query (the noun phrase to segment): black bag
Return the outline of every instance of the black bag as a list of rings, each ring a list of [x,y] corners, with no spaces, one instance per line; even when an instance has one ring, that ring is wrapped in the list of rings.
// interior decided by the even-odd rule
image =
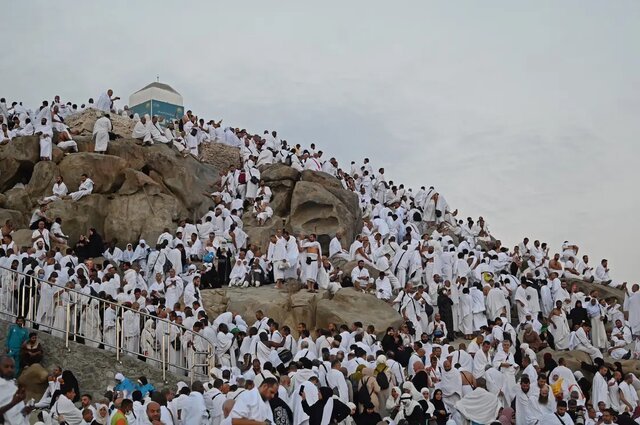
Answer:
[[[251,176],[250,181],[254,185],[259,183],[259,179],[257,177],[253,176]]]
[[[356,404],[360,404],[363,405],[368,402],[371,402],[371,395],[368,390],[367,387],[366,383],[363,378],[363,380],[361,380],[361,386],[356,393],[354,397],[355,397]]]
[[[436,217],[439,218],[442,216],[442,212],[441,210],[437,210],[436,208],[435,213]]]
[[[165,261],[163,265],[163,271],[165,274],[169,272],[173,267],[173,265],[169,259],[165,257]]]
[[[278,351],[278,356],[281,362],[285,364],[289,362],[293,359],[293,355],[290,350],[289,350],[285,348]]]
[[[387,376],[385,372],[384,371],[380,371],[376,376],[376,381],[382,390],[385,390],[389,388],[390,384]]]
[[[308,265],[312,264],[312,260],[311,257],[307,257],[306,260],[306,264]]]
[[[425,303],[424,307],[425,309],[425,314],[428,316],[426,317],[431,317],[434,312],[434,311],[433,307],[429,304]]]

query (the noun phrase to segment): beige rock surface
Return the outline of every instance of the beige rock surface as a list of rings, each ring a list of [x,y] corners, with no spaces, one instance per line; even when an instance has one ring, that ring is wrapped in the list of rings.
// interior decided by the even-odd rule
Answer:
[[[83,136],[92,135],[94,125],[96,120],[102,116],[102,112],[94,109],[87,109],[84,111],[66,118],[66,123],[75,134],[78,134]],[[110,116],[113,127],[113,132],[123,138],[130,138],[135,122],[128,117],[120,116],[112,113]]]
[[[256,310],[260,309],[269,317],[278,322],[280,326],[287,325],[294,330],[298,322],[305,322],[310,329],[325,327],[332,322],[338,324],[350,324],[355,321],[361,321],[365,324],[373,324],[378,332],[384,332],[386,327],[399,325],[402,320],[400,315],[389,305],[379,300],[374,295],[367,295],[357,292],[351,288],[345,288],[341,290],[331,299],[327,298],[324,291],[314,294],[305,291],[291,292],[284,290],[278,290],[272,287],[261,287],[244,289],[230,288],[211,290],[203,290],[202,295],[209,314],[214,317],[224,311],[231,311],[241,315],[251,325]]]

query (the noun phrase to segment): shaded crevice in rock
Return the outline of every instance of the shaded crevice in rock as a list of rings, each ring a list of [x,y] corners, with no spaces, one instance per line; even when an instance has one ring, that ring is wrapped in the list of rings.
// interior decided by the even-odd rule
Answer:
[[[21,183],[27,185],[31,179],[33,172],[34,168],[34,164],[29,162],[21,162],[18,169],[17,177],[17,181],[12,184]]]

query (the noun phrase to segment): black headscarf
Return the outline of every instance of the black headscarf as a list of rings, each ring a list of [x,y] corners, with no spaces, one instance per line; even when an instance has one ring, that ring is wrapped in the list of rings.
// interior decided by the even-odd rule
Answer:
[[[62,388],[68,389],[70,387],[74,389],[75,395],[74,399],[70,401],[77,403],[80,399],[80,391],[77,379],[74,375],[70,370],[66,370],[62,372],[61,378],[63,379],[64,383],[61,389],[55,391],[52,396],[49,408],[50,407],[51,409],[57,400],[59,395],[62,394]]]

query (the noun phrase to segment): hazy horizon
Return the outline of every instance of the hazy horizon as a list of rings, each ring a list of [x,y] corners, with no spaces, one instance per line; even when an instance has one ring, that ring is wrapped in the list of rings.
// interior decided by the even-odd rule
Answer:
[[[633,47],[640,41],[640,3],[630,0],[614,2],[580,1],[406,2],[400,5],[377,1],[329,2],[308,5],[288,0],[272,4],[254,1],[237,3],[190,2],[188,9],[166,1],[146,2],[79,3],[64,0],[56,2],[25,2],[6,4],[2,34],[12,48],[0,59],[6,78],[0,97],[34,107],[56,95],[79,104],[111,87],[122,99],[116,106],[124,107],[130,94],[159,77],[182,94],[187,108],[208,119],[224,118],[224,123],[253,131],[274,130],[291,143],[315,144],[347,169],[349,161],[369,157],[375,168],[384,167],[390,180],[415,188],[434,185],[460,213],[461,218],[483,216],[495,236],[511,247],[526,236],[548,242],[552,253],[558,251],[564,239],[578,244],[594,265],[608,257],[613,280],[638,281],[631,256],[631,241],[640,235],[640,224],[631,217],[640,207],[635,185],[640,179],[638,159],[640,60]]]

